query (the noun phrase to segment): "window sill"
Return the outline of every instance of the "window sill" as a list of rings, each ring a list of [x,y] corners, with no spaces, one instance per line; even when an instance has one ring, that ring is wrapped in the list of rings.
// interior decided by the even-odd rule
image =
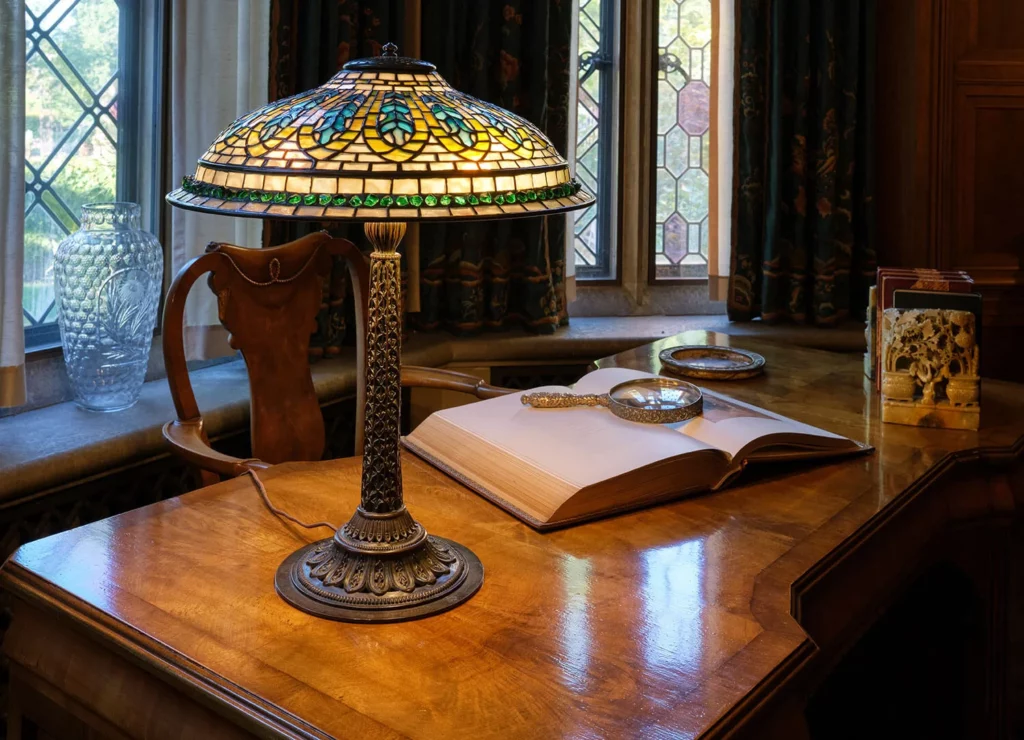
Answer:
[[[65,485],[168,454],[160,428],[175,415],[167,384],[164,379],[146,382],[139,402],[127,411],[110,414],[89,413],[67,402],[0,419],[0,508],[21,503]],[[764,325],[759,322],[729,324],[725,316],[577,317],[570,326],[548,336],[522,332],[483,335],[463,338],[444,334],[415,334],[406,342],[403,360],[408,364],[441,367],[451,364],[493,365],[574,361],[584,363],[687,330],[712,329],[736,335],[752,335],[793,344],[837,351],[863,351],[863,324],[852,323],[838,329]],[[193,371],[192,381],[211,439],[245,428],[249,422],[249,390],[244,364],[239,359]],[[354,353],[313,364],[314,385],[322,404],[353,395],[356,384]]]

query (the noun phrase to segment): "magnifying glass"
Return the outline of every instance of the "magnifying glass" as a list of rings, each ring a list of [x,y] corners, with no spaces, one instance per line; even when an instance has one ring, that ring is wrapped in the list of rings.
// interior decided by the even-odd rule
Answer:
[[[640,378],[615,385],[605,394],[537,393],[527,393],[521,396],[521,403],[537,408],[567,408],[585,406],[605,406],[617,417],[636,422],[658,424],[681,422],[702,414],[703,400],[701,389],[689,382],[667,378]]]

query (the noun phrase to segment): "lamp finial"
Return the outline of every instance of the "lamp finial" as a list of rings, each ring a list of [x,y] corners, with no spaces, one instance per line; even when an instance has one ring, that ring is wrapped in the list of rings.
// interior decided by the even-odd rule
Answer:
[[[382,56],[387,57],[398,57],[398,47],[395,43],[391,42],[387,42],[382,48]]]

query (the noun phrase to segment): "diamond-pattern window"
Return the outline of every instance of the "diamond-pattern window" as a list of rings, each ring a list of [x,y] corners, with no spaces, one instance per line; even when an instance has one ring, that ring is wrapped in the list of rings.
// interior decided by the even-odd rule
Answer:
[[[711,58],[711,0],[659,0],[658,37],[658,71],[657,80],[654,254],[656,279],[700,278],[707,275],[709,179],[710,72]]]
[[[585,188],[597,196],[596,203],[586,209],[576,212],[573,239],[576,274],[581,278],[601,279],[613,277],[614,270],[608,200],[613,195],[610,191],[611,140],[612,70],[611,66],[614,0],[580,0],[578,22],[578,50],[579,54],[575,159],[576,175]]]
[[[25,244],[23,312],[27,343],[36,344],[56,339],[53,276],[53,257],[60,240],[77,229],[82,204],[116,199],[119,163],[118,137],[119,69],[121,65],[119,42],[122,11],[117,0],[26,0],[26,89]]]

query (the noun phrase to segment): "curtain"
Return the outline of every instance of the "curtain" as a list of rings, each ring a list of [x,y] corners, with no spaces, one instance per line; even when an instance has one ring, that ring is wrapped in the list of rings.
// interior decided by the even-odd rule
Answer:
[[[392,40],[404,47],[409,47],[410,35],[406,26],[408,0],[271,0],[270,68],[269,95],[271,100],[276,100],[319,86],[331,78],[350,59],[379,55],[384,44]],[[347,272],[342,260],[338,258],[324,286],[322,307],[317,320],[317,330],[311,338],[310,353],[312,359],[338,355],[344,343],[352,343],[345,331],[353,320]],[[347,238],[369,251],[361,226],[327,222],[316,225],[282,221],[268,221],[264,244],[269,246],[287,242],[316,229],[325,228],[336,236]],[[409,242],[412,235],[408,234],[403,244],[403,284],[408,275]],[[400,53],[407,53],[407,48],[400,48]],[[403,294],[407,294],[407,286],[403,285]]]
[[[22,405],[26,399],[24,364],[24,335],[22,305],[24,216],[25,122],[25,10],[23,0],[0,0],[0,132],[0,181],[7,185],[0,189],[0,408]]]
[[[461,333],[521,326],[540,332],[551,332],[567,321],[565,291],[566,215],[479,223],[422,225],[421,232],[420,314],[410,317],[413,324],[426,329],[442,327]],[[439,72],[456,89],[497,104],[534,122],[549,136],[560,153],[566,152],[569,108],[570,42],[574,20],[571,0],[508,0],[501,2],[470,0],[422,0],[422,57],[436,64]]]
[[[171,42],[170,87],[170,160],[174,181],[194,171],[198,159],[219,133],[240,116],[267,102],[268,56],[270,0],[239,0],[232,2],[201,0],[173,0],[170,9]],[[202,214],[175,208],[170,209],[170,279],[189,259],[202,254],[210,241],[222,241],[250,247],[262,246],[262,223],[259,219],[229,218],[220,215]],[[185,314],[187,359],[206,359],[231,353],[225,330],[219,325],[215,295],[200,288],[191,291]]]
[[[875,267],[872,194],[873,65],[873,0],[736,0],[736,71],[735,97],[737,134],[734,186],[735,216],[727,312],[732,320],[787,319],[831,326],[851,314],[862,317]]]

